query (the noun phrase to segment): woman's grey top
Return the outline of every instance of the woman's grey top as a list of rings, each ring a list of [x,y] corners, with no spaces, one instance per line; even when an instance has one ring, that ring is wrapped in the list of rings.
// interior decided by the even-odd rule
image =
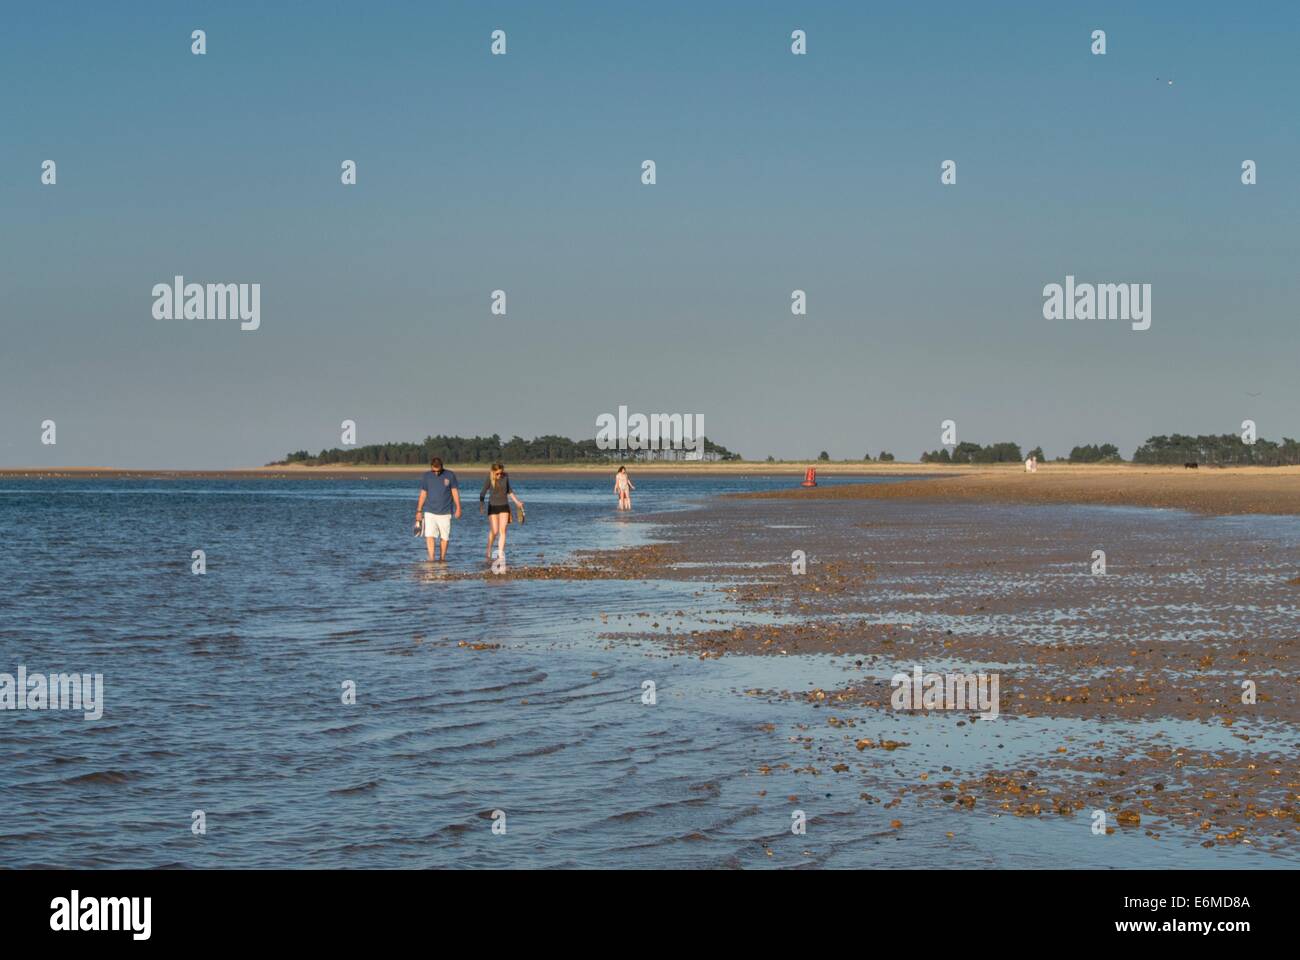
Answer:
[[[502,506],[508,504],[508,496],[512,491],[508,475],[503,473],[499,487],[494,490],[491,483],[491,477],[486,478],[480,494],[480,503],[490,494],[488,503],[493,506]]]

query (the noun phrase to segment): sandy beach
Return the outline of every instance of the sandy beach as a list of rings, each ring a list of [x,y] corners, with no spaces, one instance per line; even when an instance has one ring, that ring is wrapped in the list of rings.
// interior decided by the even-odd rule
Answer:
[[[880,485],[843,486],[748,494],[760,498],[931,500],[945,502],[995,502],[1041,504],[1085,504],[1175,508],[1210,514],[1265,514],[1294,515],[1300,512],[1300,467],[1185,468],[1126,465],[1074,465],[1046,464],[1030,475],[1018,467],[951,468],[957,477],[933,471],[925,481]]]

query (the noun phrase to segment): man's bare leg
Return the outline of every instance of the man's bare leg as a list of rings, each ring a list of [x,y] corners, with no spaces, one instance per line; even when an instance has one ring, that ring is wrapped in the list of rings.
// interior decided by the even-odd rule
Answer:
[[[435,538],[431,537],[426,537],[426,542],[428,558],[429,561],[435,561],[435,546],[434,548]]]

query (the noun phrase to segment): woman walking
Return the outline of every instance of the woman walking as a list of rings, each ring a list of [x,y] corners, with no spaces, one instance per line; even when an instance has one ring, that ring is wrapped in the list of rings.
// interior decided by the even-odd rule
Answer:
[[[624,466],[620,466],[615,476],[614,490],[618,497],[618,510],[631,510],[630,490],[636,489],[631,482]]]
[[[480,510],[486,498],[489,524],[486,559],[490,564],[493,559],[493,541],[499,539],[498,558],[504,563],[505,557],[507,527],[511,519],[511,501],[518,508],[522,517],[524,506],[513,492],[508,475],[505,471],[503,464],[498,462],[491,465],[489,476],[485,480],[480,496]]]

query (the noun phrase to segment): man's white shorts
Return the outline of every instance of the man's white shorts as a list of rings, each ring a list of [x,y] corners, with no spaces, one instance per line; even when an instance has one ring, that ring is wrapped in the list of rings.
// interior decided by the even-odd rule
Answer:
[[[426,538],[438,538],[448,542],[449,538],[452,514],[433,514],[426,512],[423,515],[423,533]]]

